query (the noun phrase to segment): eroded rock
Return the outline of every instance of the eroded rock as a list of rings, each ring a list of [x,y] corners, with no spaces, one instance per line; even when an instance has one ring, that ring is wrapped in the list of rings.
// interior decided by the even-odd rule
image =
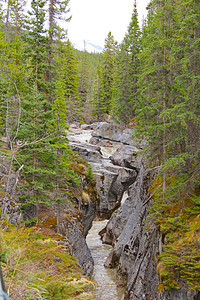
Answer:
[[[82,231],[78,225],[79,225],[76,221],[72,219],[70,221],[69,218],[62,221],[59,227],[60,231],[66,238],[67,244],[70,250],[70,254],[76,256],[78,259],[80,265],[84,272],[87,276],[91,276],[93,272],[94,263],[89,249],[87,245]]]
[[[92,136],[95,137],[112,141],[119,142],[124,144],[133,145],[135,146],[137,144],[135,140],[131,137],[133,137],[134,128],[128,128],[122,129],[119,125],[115,124],[111,124],[106,122],[101,123],[97,124],[96,129],[92,132]]]
[[[104,242],[108,238],[112,239],[112,243],[115,247],[111,252],[105,264],[108,267],[118,266],[118,271],[123,274],[127,274],[127,283],[126,298],[131,299],[157,299],[158,293],[158,277],[156,269],[157,263],[159,233],[155,225],[150,223],[146,224],[147,212],[147,207],[142,205],[146,191],[144,179],[144,168],[142,164],[136,181],[129,189],[128,196],[120,209],[112,217],[108,223],[106,228],[106,232],[103,238]],[[147,230],[145,226],[149,227]]]

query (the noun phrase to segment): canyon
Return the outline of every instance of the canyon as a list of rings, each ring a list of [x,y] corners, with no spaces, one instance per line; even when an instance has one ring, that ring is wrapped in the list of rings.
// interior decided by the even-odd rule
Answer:
[[[153,172],[148,171],[147,166],[146,158],[142,151],[145,142],[137,139],[134,135],[135,128],[122,128],[116,124],[111,124],[104,122],[89,125],[85,124],[80,126],[75,124],[70,127],[69,142],[73,150],[78,152],[82,156],[91,164],[96,181],[97,190],[100,200],[95,216],[99,220],[108,220],[107,224],[99,233],[103,243],[111,246],[109,254],[105,259],[104,264],[106,268],[117,270],[116,285],[125,287],[125,291],[121,299],[135,299],[182,300],[197,300],[200,296],[198,291],[190,291],[185,283],[181,289],[161,290],[162,283],[162,279],[159,274],[158,267],[159,263],[158,256],[163,250],[163,238],[159,229],[153,219],[149,217],[149,210],[151,206],[152,195],[149,194],[148,188],[150,183],[153,179]],[[113,297],[106,299],[118,299]],[[90,229],[91,225],[86,227]]]
[[[145,142],[134,137],[135,127],[123,128],[118,125],[105,122],[98,122],[91,124],[83,124],[75,123],[70,125],[67,134],[68,143],[74,152],[80,155],[92,168],[96,186],[90,184],[83,172],[81,179],[81,186],[78,191],[74,190],[69,202],[64,200],[59,211],[55,206],[47,207],[41,205],[37,207],[30,206],[22,210],[16,200],[20,195],[20,191],[16,192],[15,205],[8,210],[9,219],[11,223],[27,222],[39,215],[41,222],[41,232],[60,239],[60,243],[66,246],[69,253],[77,257],[80,265],[86,275],[96,282],[96,292],[94,299],[170,300],[200,300],[199,292],[190,290],[184,281],[180,289],[164,290],[162,283],[162,278],[159,273],[159,256],[164,250],[164,240],[159,228],[149,212],[153,195],[149,193],[149,186],[153,179],[154,171],[148,170],[146,155],[142,152]],[[5,189],[8,165],[4,157],[0,170],[1,184],[0,189]],[[8,190],[12,190],[16,185],[16,175],[13,171],[10,178]],[[79,167],[86,168],[80,162]],[[65,200],[66,195],[62,194]],[[19,186],[21,181],[19,178]]]

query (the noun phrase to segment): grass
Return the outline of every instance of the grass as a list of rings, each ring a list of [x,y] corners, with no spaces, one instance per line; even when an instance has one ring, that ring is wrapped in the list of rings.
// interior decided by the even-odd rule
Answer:
[[[54,239],[43,236],[40,232],[40,228],[36,227],[29,228],[22,226],[15,226],[10,224],[3,220],[0,224],[0,257],[8,293],[12,300],[19,300],[56,299],[60,300],[71,299],[91,299],[92,295],[93,283],[85,276],[83,274],[78,264],[77,259],[69,255],[66,251],[65,246]]]

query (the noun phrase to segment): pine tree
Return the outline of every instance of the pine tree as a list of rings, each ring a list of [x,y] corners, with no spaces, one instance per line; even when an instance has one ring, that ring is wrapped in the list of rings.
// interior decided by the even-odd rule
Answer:
[[[138,72],[139,60],[138,56],[140,51],[140,36],[141,34],[138,21],[138,17],[136,5],[136,1],[135,0],[134,9],[131,21],[129,25],[127,34],[126,34],[124,39],[120,46],[116,60],[116,66],[114,80],[114,85],[112,97],[112,114],[115,119],[123,123],[128,123],[134,116],[134,109],[137,99],[136,95],[137,91],[137,80]]]
[[[84,106],[87,100],[88,86],[88,69],[87,58],[88,54],[86,50],[85,41],[84,42],[84,49],[83,53],[81,57],[81,61],[80,78],[80,84],[79,91],[81,99],[82,105]]]
[[[49,36],[49,41],[48,62],[48,67],[46,71],[46,81],[49,82],[49,92],[48,94],[49,100],[53,101],[51,98],[52,91],[53,93],[54,86],[52,86],[52,78],[55,74],[52,73],[55,71],[53,66],[57,50],[56,44],[55,41],[60,41],[66,38],[66,33],[64,29],[60,26],[60,21],[67,22],[71,21],[71,16],[68,16],[69,12],[70,12],[69,5],[69,0],[49,0],[48,16],[49,16],[48,24],[49,26],[48,32]]]
[[[68,121],[72,121],[75,119],[77,120],[81,118],[80,110],[80,106],[79,89],[78,91],[79,86],[78,67],[78,63],[76,58],[75,51],[70,41],[68,39],[63,45],[60,50],[60,55],[58,65],[60,70],[58,76],[59,80],[61,80],[63,85],[65,95],[68,120]]]
[[[129,121],[131,119],[132,115],[132,108],[130,104],[132,100],[132,95],[131,91],[132,87],[130,80],[129,73],[129,62],[130,64],[129,56],[126,43],[124,40],[119,47],[119,50],[116,57],[116,66],[114,74],[113,86],[112,99],[111,106],[112,104],[112,111],[111,111],[113,118],[119,122],[125,123]]]
[[[56,157],[55,176],[54,181],[55,185],[54,192],[55,193],[54,200],[57,210],[57,231],[59,231],[60,215],[60,211],[63,201],[63,195],[69,194],[68,186],[72,184],[79,184],[79,180],[78,177],[70,167],[69,162],[70,164],[70,158],[72,154],[72,150],[69,146],[68,141],[66,137],[67,119],[67,107],[64,82],[61,77],[57,82],[56,91],[56,98],[54,102],[53,108],[54,114],[53,122],[53,126],[55,134],[54,139],[52,139],[53,146],[53,150],[55,153]]]
[[[92,87],[93,87],[93,91],[91,105],[90,103],[91,107],[92,114],[99,122],[100,120],[101,115],[100,106],[100,77],[101,79],[100,71],[100,67],[98,63],[95,79],[94,77],[94,79]]]
[[[25,41],[27,43],[26,48],[25,56],[27,60],[27,68],[29,69],[28,78],[28,84],[26,94],[24,97],[22,108],[22,113],[19,137],[22,143],[22,145],[18,153],[18,161],[24,165],[23,172],[27,186],[25,185],[24,197],[28,203],[33,203],[37,204],[41,202],[46,202],[48,198],[47,192],[54,186],[52,178],[55,174],[55,154],[52,150],[51,142],[53,134],[51,130],[52,109],[51,105],[46,96],[46,87],[45,74],[47,67],[48,39],[45,35],[44,25],[45,17],[45,13],[44,9],[45,1],[36,1],[38,2],[32,1],[31,6],[32,10],[28,12],[29,16],[27,23]]]
[[[113,79],[115,66],[116,58],[116,54],[117,44],[114,40],[114,38],[111,33],[112,32],[109,32],[107,37],[105,40],[105,44],[102,56],[101,66],[101,70],[100,75],[101,73],[100,84],[100,103],[99,108],[100,116],[103,116],[110,113],[111,106],[112,92]]]
[[[161,3],[157,1],[152,1],[150,7],[148,23],[144,28],[142,48],[140,59],[141,64],[140,69],[141,74],[139,79],[140,91],[140,98],[137,106],[138,120],[141,126],[141,130],[147,138],[149,136],[149,143],[153,157],[157,160],[158,164],[165,167],[163,170],[163,191],[165,191],[170,179],[171,168],[179,166],[179,183],[175,189],[181,188],[183,192],[183,182],[187,182],[186,177],[187,176],[186,165],[191,167],[190,160],[194,162],[198,157],[198,149],[195,153],[196,158],[188,153],[192,143],[190,139],[192,128],[198,129],[198,109],[195,108],[197,96],[199,93],[197,82],[199,77],[193,76],[194,69],[191,63],[191,57],[192,53],[198,54],[198,40],[193,39],[194,35],[194,28],[191,24],[196,24],[195,28],[198,28],[198,8],[192,3],[166,0]],[[187,16],[190,21],[184,29],[185,23],[183,16]],[[167,165],[169,169],[169,178],[167,181],[167,169]],[[192,108],[188,103],[194,101],[194,104]],[[198,142],[194,148],[198,147]],[[195,59],[195,65],[198,60]],[[198,140],[195,136],[194,140]]]

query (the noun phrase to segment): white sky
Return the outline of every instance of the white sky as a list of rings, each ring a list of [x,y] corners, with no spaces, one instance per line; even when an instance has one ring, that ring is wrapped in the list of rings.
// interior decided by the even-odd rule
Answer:
[[[131,19],[131,17],[133,10],[134,0],[70,0],[70,4],[72,19],[67,25],[68,31],[68,37],[75,47],[83,49],[84,45],[84,39],[86,42],[86,50],[87,48],[87,41],[88,41],[103,48],[105,40],[110,30],[114,38],[119,42],[121,42],[123,38]],[[140,24],[143,17],[146,16],[146,7],[150,0],[137,0],[137,7],[139,18]]]

